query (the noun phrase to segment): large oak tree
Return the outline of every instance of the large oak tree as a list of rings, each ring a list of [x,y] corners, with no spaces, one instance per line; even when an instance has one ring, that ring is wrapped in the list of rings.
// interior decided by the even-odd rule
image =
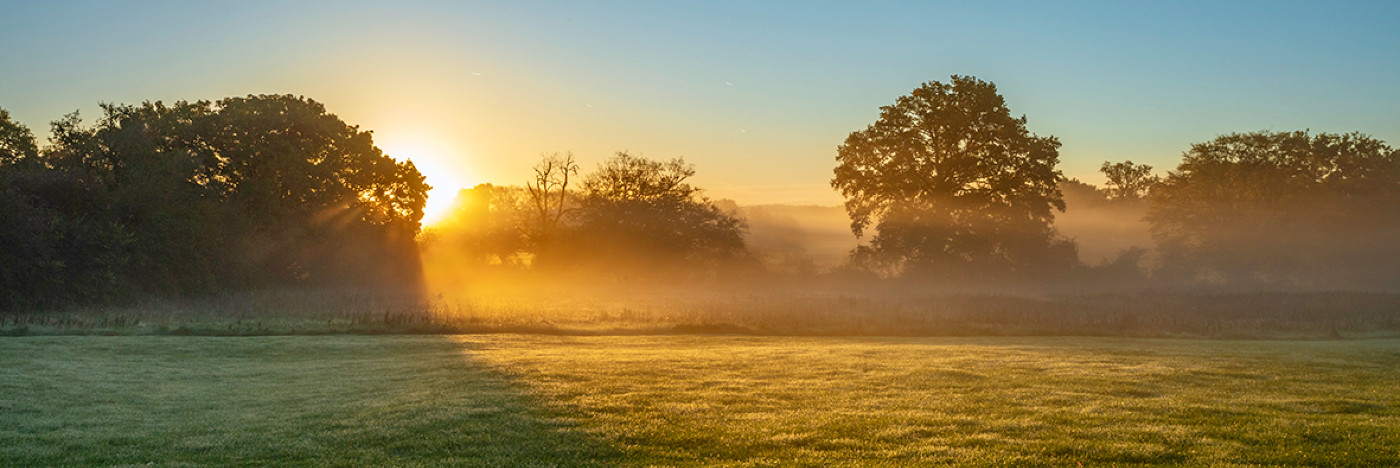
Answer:
[[[1026,118],[1014,118],[994,84],[971,77],[953,76],[950,82],[928,82],[882,109],[878,120],[863,130],[851,133],[838,150],[833,186],[845,197],[852,230],[858,237],[873,225],[877,234],[855,252],[853,260],[890,273],[988,277],[1023,274],[1071,266],[1075,259],[1073,245],[1060,238],[1052,228],[1053,210],[1065,209],[1056,183],[1063,177],[1057,169],[1059,142],[1053,137],[1039,137],[1026,130]]]

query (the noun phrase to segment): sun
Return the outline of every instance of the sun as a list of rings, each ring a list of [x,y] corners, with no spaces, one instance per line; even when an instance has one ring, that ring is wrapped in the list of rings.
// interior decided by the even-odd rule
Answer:
[[[432,188],[429,191],[422,221],[424,226],[431,226],[445,220],[450,213],[455,195],[459,190],[468,186],[466,161],[458,150],[429,138],[420,138],[406,140],[386,138],[378,144],[386,154],[397,160],[411,160]]]

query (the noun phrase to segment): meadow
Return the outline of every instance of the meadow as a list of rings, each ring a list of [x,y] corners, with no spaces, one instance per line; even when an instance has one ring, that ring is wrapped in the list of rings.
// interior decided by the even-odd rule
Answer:
[[[569,336],[490,334],[484,335],[187,337],[159,336],[33,336],[0,338],[0,464],[7,465],[503,465],[880,465],[937,464],[1034,466],[1167,464],[1383,466],[1400,462],[1400,339],[1257,341],[1097,337],[987,337]]]
[[[1274,292],[1141,292],[1131,293],[943,292],[896,282],[813,285],[803,281],[646,288],[628,284],[542,287],[522,281],[480,287],[493,292],[450,297],[386,291],[286,289],[181,299],[149,299],[118,306],[79,307],[22,313],[0,313],[0,336],[51,335],[168,335],[235,336],[362,334],[447,334],[514,333],[586,336],[681,334],[738,334],[760,336],[1113,336],[1150,338],[1305,339],[1400,338],[1400,294],[1356,291]]]

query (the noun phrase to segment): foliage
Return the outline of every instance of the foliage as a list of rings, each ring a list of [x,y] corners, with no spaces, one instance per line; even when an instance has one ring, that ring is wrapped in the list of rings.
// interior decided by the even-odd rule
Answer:
[[[31,284],[59,283],[94,298],[125,290],[161,294],[181,294],[274,285],[412,283],[418,270],[414,244],[428,187],[411,162],[397,163],[374,146],[370,135],[344,123],[313,100],[291,96],[251,96],[217,101],[102,105],[103,115],[92,127],[85,127],[75,112],[53,123],[51,145],[41,153],[30,153],[6,169],[5,203],[27,205],[13,211],[29,240],[37,254],[9,268],[37,273]],[[28,286],[7,286],[19,302],[33,302],[39,290],[12,292]]]
[[[1080,205],[1092,207],[1100,207],[1106,205],[1110,200],[1107,190],[1099,188],[1076,178],[1069,178],[1059,181],[1058,188],[1062,194],[1062,200],[1067,204],[1067,212],[1069,207]]]
[[[0,147],[0,215],[0,310],[27,307],[57,305],[70,298],[86,301],[102,300],[121,294],[125,288],[119,277],[128,265],[132,236],[129,229],[110,221],[106,215],[105,192],[98,185],[74,172],[47,168],[39,158],[33,136],[27,128],[8,119],[8,114],[0,109]]]
[[[455,209],[439,228],[434,229],[433,247],[442,255],[451,255],[451,261],[475,265],[500,265],[515,266],[524,264],[524,256],[530,252],[528,230],[533,214],[530,197],[526,190],[516,186],[498,186],[490,184],[480,184],[473,188],[460,190],[454,202]]]
[[[1393,240],[1400,237],[1400,153],[1380,141],[1361,134],[1316,134],[1298,132],[1263,132],[1223,135],[1209,142],[1193,145],[1177,168],[1153,193],[1149,214],[1153,234],[1170,273],[1227,282],[1284,285],[1361,287],[1391,287],[1400,270],[1400,249]]]
[[[574,255],[584,254],[611,262],[707,262],[742,257],[745,251],[743,236],[745,224],[734,215],[725,211],[703,195],[702,190],[686,182],[695,174],[694,167],[679,159],[661,162],[619,152],[585,177],[582,183],[578,209],[572,229],[570,242]]]
[[[537,249],[548,249],[560,229],[565,217],[570,211],[571,193],[569,188],[571,177],[578,176],[579,168],[572,153],[558,154],[544,155],[541,160],[534,168],[535,179],[526,185],[526,189],[532,210],[526,232],[531,241],[535,244]]]
[[[682,160],[656,161],[620,152],[580,179],[578,165],[571,153],[544,155],[534,169],[534,178],[523,187],[485,184],[459,192],[454,213],[445,222],[431,229],[422,246],[434,258],[428,266],[435,286],[460,291],[516,275],[530,283],[568,277],[571,283],[598,285],[597,280],[632,282],[639,278],[674,280],[712,277],[720,266],[732,266],[748,258],[744,237],[746,227],[733,206],[726,207],[705,197],[702,190],[688,182],[696,170]]]
[[[1026,131],[1026,118],[1013,118],[994,84],[969,77],[953,76],[950,83],[929,82],[881,110],[880,118],[864,130],[851,133],[839,148],[832,186],[844,195],[853,233],[859,236],[872,225],[878,230],[868,245],[855,251],[856,260],[897,273],[935,273],[947,275],[993,276],[1067,267],[1074,262],[1073,245],[1059,238],[1052,228],[1053,210],[1065,208],[1056,184],[1062,177],[1057,168],[1059,142],[1053,137],[1038,137]]]
[[[0,166],[8,165],[24,159],[32,158],[37,155],[38,149],[33,135],[29,128],[12,120],[8,111],[0,108]]]
[[[1126,161],[1119,163],[1112,163],[1105,161],[1099,169],[1107,177],[1106,190],[1109,199],[1118,200],[1139,200],[1145,198],[1153,186],[1160,182],[1160,178],[1151,174],[1152,166],[1144,164],[1135,164],[1130,161]]]

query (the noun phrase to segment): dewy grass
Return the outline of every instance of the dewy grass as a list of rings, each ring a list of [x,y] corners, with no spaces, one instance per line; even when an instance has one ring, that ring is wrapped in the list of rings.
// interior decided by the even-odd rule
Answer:
[[[776,290],[763,293],[671,290],[610,295],[611,291],[551,295],[542,289],[531,293],[490,295],[466,299],[424,299],[411,295],[333,290],[267,291],[216,298],[174,300],[127,306],[26,313],[0,313],[0,336],[51,335],[162,335],[247,336],[351,334],[432,334],[533,333],[562,335],[733,334],[780,336],[1097,336],[1257,339],[1395,338],[1400,335],[1400,294],[1348,292],[1200,294],[1148,293],[1131,295],[1031,296],[980,294],[848,295],[802,290]]]
[[[1400,342],[1218,342],[1067,338],[907,339],[696,337],[570,338],[544,337],[461,337],[478,357],[529,386],[536,399],[569,416],[593,437],[611,441],[631,459],[667,464],[705,463],[864,464],[875,462],[1039,465],[1184,463],[1217,465],[1258,464],[1393,465],[1400,462],[1400,371]]]
[[[517,384],[477,362],[456,343],[438,337],[339,337],[228,338],[160,337],[17,338],[0,340],[0,465],[285,465],[394,466],[417,465],[573,465],[608,460],[612,453],[605,443],[593,442],[543,412],[517,390]]]
[[[25,337],[0,339],[0,465],[83,464],[502,465],[926,465],[1324,465],[1387,466],[1400,462],[1400,340],[1288,342],[1165,340],[1106,338],[833,338],[677,336],[619,337],[464,335],[451,337],[417,336],[255,337]]]

